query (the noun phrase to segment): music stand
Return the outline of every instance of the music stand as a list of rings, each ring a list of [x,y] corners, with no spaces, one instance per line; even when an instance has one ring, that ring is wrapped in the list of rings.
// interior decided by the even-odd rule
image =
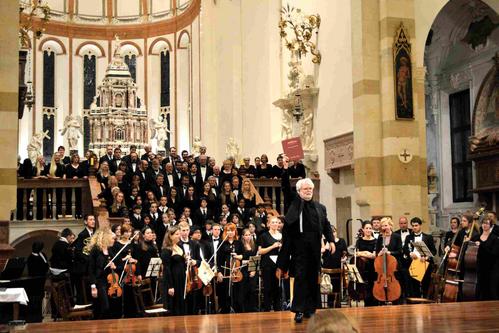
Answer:
[[[258,310],[261,311],[261,277],[260,273],[261,269],[261,255],[256,255],[254,256],[250,256],[248,263],[248,272],[256,272],[257,275],[258,273]]]
[[[357,283],[363,284],[365,283],[358,269],[355,265],[351,264],[346,264],[346,269],[348,273],[349,277],[352,281],[352,282]]]
[[[433,255],[427,246],[423,241],[416,241],[418,242],[413,242],[414,249],[420,254],[420,256],[428,258],[432,258],[433,256]]]
[[[160,271],[162,262],[161,259],[162,258],[155,257],[151,258],[145,275],[146,278],[150,277],[154,277],[158,279]],[[156,280],[156,286],[155,290],[154,303],[156,303],[157,299],[158,284],[158,280]]]

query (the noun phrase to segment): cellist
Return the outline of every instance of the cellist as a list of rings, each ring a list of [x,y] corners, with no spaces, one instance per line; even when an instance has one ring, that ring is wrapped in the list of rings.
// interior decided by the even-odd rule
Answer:
[[[381,223],[380,230],[381,228],[380,236],[377,240],[376,245],[376,255],[381,256],[385,253],[390,255],[394,257],[397,261],[397,268],[401,267],[400,266],[403,249],[402,251],[403,246],[400,234],[393,233],[393,223],[391,217],[385,217],[381,219],[380,225]],[[399,282],[402,278],[398,268],[394,275]]]

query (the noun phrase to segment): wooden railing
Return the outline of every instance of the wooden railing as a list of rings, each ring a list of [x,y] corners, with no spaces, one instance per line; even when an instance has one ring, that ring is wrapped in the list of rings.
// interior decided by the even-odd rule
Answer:
[[[250,179],[254,187],[257,197],[256,203],[264,203],[268,204],[269,208],[281,214],[285,214],[285,199],[281,187],[281,180],[279,179],[254,178]],[[314,199],[318,201],[320,200],[320,178],[312,178],[314,185]],[[300,179],[290,179],[290,184],[292,189],[296,187],[296,182]]]
[[[12,220],[39,220],[74,219],[87,214],[93,214],[94,212],[91,193],[88,179],[27,179],[19,178],[17,184],[17,202],[16,209],[13,213]],[[81,200],[76,200],[80,198],[81,193]],[[70,202],[68,200],[70,195]]]

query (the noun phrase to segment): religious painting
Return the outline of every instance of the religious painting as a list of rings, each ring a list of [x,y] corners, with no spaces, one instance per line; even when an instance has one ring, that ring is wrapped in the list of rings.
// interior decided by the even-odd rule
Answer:
[[[393,47],[394,74],[396,119],[405,119],[410,120],[414,119],[413,100],[412,77],[411,47],[406,30],[402,22],[396,35]]]

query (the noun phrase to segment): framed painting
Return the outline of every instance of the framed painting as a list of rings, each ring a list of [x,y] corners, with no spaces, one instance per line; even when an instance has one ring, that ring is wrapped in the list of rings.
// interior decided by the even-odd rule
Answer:
[[[411,47],[407,33],[402,22],[396,34],[393,46],[394,78],[394,80],[396,119],[403,120],[414,120],[413,98],[412,75]]]

